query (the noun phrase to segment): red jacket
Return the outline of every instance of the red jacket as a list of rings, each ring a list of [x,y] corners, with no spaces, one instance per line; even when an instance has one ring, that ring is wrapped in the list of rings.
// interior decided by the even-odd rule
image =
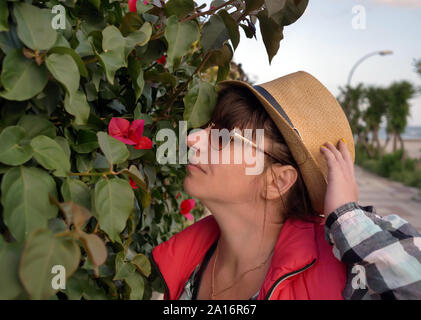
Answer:
[[[335,258],[332,252],[332,246],[324,239],[324,225],[290,218],[286,221],[279,234],[270,265],[257,299],[282,300],[296,299],[300,300],[315,299],[343,299],[342,292],[346,283],[346,269],[344,264]],[[154,264],[163,277],[165,284],[164,300],[178,300],[186,282],[196,267],[203,259],[207,251],[218,238],[220,233],[219,227],[214,217],[210,215],[198,221],[154,248],[151,255]]]

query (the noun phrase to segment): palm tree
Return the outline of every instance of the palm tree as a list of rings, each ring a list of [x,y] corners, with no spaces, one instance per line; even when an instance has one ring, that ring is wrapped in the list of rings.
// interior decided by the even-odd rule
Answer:
[[[355,88],[347,85],[345,88],[339,87],[340,93],[337,99],[339,103],[342,107],[350,125],[352,132],[357,135],[357,140],[367,147],[367,131],[365,130],[365,126],[361,125],[360,121],[362,114],[360,106],[363,101],[364,97],[364,93],[363,84],[359,83]]]
[[[407,120],[410,113],[410,109],[409,100],[414,96],[415,92],[414,86],[407,81],[393,82],[388,88],[389,100],[387,116],[387,123],[388,131],[393,134],[393,153],[397,148],[397,142],[399,139],[400,145],[400,149],[404,150],[404,144],[401,135],[404,131],[407,125]]]
[[[365,96],[368,103],[368,107],[365,111],[363,115],[363,120],[365,121],[367,128],[372,134],[372,143],[377,150],[380,156],[384,153],[379,140],[378,134],[383,115],[385,115],[387,111],[388,107],[387,105],[388,101],[388,93],[386,89],[378,87],[370,86],[365,91]]]

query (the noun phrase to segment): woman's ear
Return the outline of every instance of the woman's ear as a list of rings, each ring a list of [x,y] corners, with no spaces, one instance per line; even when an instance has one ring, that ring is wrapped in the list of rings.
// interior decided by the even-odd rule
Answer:
[[[268,200],[274,200],[280,198],[280,196],[286,194],[293,185],[298,178],[298,174],[296,170],[293,166],[289,165],[274,164],[266,170],[265,173],[267,181],[266,187],[267,191],[263,189],[262,197]]]

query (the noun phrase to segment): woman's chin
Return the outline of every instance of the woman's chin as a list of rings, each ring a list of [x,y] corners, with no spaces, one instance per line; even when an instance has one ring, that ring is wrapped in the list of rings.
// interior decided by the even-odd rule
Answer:
[[[183,188],[186,193],[191,196],[196,197],[197,197],[198,190],[198,186],[195,186],[195,184],[191,176],[186,176],[183,182]]]

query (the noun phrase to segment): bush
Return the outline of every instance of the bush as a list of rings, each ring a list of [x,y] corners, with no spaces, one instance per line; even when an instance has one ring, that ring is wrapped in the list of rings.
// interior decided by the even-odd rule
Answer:
[[[256,34],[254,24],[259,18],[261,32],[270,62],[278,50],[284,26],[298,19],[306,7],[308,0],[288,1],[284,8],[269,17],[263,1],[213,1],[214,10],[201,11],[192,0],[146,1],[131,1],[131,13],[126,1],[98,0],[80,1],[70,0],[4,1],[0,2],[0,61],[1,67],[0,108],[0,167],[1,191],[0,234],[0,299],[48,299],[57,297],[71,299],[149,299],[153,290],[162,291],[162,284],[152,269],[148,256],[152,248],[189,225],[178,210],[181,202],[187,195],[181,192],[185,171],[183,165],[159,165],[155,151],[165,142],[156,139],[157,130],[168,127],[178,135],[181,120],[187,121],[188,129],[199,127],[207,123],[216,101],[216,83],[228,78],[233,52],[240,41],[239,26],[250,39]],[[112,134],[109,123],[113,117],[128,127],[126,131]],[[61,268],[65,269],[66,289],[60,289],[60,281]],[[203,208],[199,204],[192,212],[199,218]],[[212,76],[206,74],[208,70],[216,71]],[[136,129],[129,131],[129,123]]]

